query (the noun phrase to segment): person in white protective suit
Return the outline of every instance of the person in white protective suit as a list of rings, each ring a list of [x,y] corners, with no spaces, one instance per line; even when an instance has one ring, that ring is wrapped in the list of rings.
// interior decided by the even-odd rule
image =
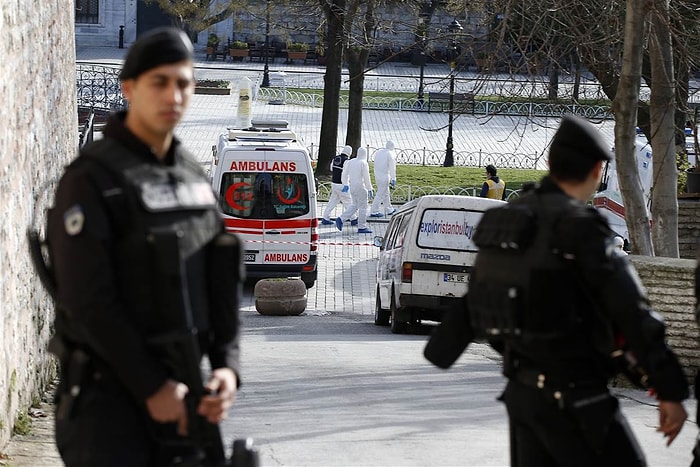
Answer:
[[[348,191],[343,192],[342,174],[344,165],[352,153],[352,146],[346,145],[340,153],[332,159],[330,168],[332,176],[331,191],[331,195],[327,205],[323,212],[321,223],[325,225],[330,225],[335,223],[330,219],[330,215],[338,204],[339,202],[343,204],[343,209],[347,209],[351,202],[351,197]],[[357,225],[357,219],[352,219],[350,225]]]
[[[340,216],[336,218],[336,227],[342,231],[343,223],[348,221],[357,211],[358,215],[358,233],[372,233],[372,230],[367,227],[368,194],[371,197],[374,193],[372,188],[367,159],[367,150],[361,146],[357,151],[357,157],[346,162],[342,173],[343,191],[350,192],[352,202]]]
[[[396,168],[395,155],[393,150],[395,146],[394,141],[388,140],[383,148],[376,152],[374,160],[374,168],[375,182],[377,186],[377,193],[371,205],[371,217],[383,217],[385,213],[391,215],[396,211],[391,204],[390,187],[394,187],[396,183]]]

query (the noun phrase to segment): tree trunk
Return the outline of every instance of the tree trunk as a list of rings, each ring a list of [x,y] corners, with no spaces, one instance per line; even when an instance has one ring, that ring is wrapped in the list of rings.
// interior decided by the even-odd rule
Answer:
[[[328,3],[322,1],[321,6],[325,14],[327,22],[327,31],[326,72],[324,76],[324,98],[319,141],[319,150],[318,161],[315,174],[319,178],[328,179],[330,175],[330,165],[332,158],[336,155],[339,117],[339,106],[342,69],[343,30],[345,13],[345,0],[334,0]]]
[[[651,31],[649,45],[651,68],[651,93],[650,98],[651,142],[653,157],[652,226],[651,230],[654,252],[659,256],[679,258],[677,223],[678,210],[677,193],[677,177],[675,135],[675,106],[676,102],[673,57],[669,24],[668,0],[653,0],[654,6],[651,13]]]
[[[642,188],[637,167],[635,145],[635,129],[637,118],[643,52],[644,22],[649,6],[646,0],[627,0],[623,60],[619,83],[613,105],[616,120],[615,131],[616,162],[621,193],[624,202],[626,223],[629,230],[633,253],[650,256],[653,254],[649,228],[649,219],[646,211]]]
[[[364,71],[369,54],[369,49],[350,49],[345,52],[346,59],[350,76],[349,89],[348,121],[346,139],[345,143],[356,149],[362,144],[362,110],[363,91],[365,79]]]

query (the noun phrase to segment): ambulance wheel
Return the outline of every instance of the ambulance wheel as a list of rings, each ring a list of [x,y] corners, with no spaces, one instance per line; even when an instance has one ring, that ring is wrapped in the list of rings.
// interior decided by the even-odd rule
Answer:
[[[377,287],[376,294],[376,304],[375,309],[374,324],[380,326],[388,326],[390,323],[391,310],[385,310],[381,308],[381,302],[379,290],[379,287]]]
[[[312,271],[314,272],[306,273],[301,272],[301,279],[304,283],[307,289],[309,289],[313,287],[314,286],[317,279],[317,271]]]
[[[390,328],[392,333],[397,334],[402,334],[406,333],[408,327],[408,323],[404,321],[400,321],[396,319],[398,310],[396,306],[394,298],[392,293],[392,298],[390,306],[390,313],[391,319]]]

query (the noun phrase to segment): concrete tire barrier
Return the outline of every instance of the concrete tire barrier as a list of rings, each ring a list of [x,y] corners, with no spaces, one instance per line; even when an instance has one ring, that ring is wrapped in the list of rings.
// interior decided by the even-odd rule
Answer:
[[[295,316],[301,314],[305,309],[307,305],[307,290],[303,281],[299,278],[271,278],[259,280],[256,284],[254,288],[255,307],[259,314],[263,315],[278,316]]]

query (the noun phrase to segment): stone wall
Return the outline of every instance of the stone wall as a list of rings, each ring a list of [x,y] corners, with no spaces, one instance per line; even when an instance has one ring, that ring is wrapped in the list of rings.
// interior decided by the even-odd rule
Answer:
[[[662,315],[666,323],[668,341],[676,352],[690,380],[694,377],[700,364],[699,330],[694,317],[695,302],[694,291],[694,270],[696,264],[694,260],[656,257],[630,256],[630,260],[636,269],[648,293],[653,309]]]
[[[679,199],[678,223],[679,253],[681,258],[692,259],[696,259],[696,247],[700,234],[700,199]]]
[[[15,422],[36,398],[54,372],[53,360],[45,352],[53,317],[51,303],[40,286],[31,266],[25,232],[31,221],[37,195],[50,190],[49,182],[55,178],[65,163],[74,157],[77,144],[77,114],[75,88],[75,52],[72,2],[49,0],[29,4],[24,0],[3,0],[0,9],[0,29],[3,34],[0,51],[3,61],[0,71],[0,166],[2,173],[0,188],[3,216],[0,225],[0,337],[0,453],[10,437]]]

